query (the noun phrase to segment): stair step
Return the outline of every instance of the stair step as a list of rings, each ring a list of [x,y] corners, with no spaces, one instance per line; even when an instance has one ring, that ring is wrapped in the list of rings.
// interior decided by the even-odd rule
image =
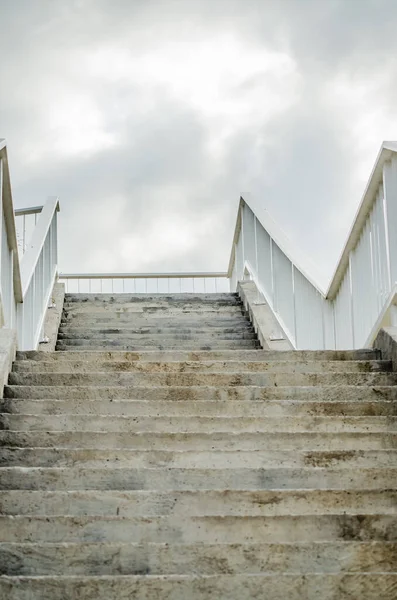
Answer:
[[[236,304],[238,305],[242,304],[240,297],[237,293],[157,293],[150,294],[128,293],[80,293],[76,294],[70,293],[65,293],[65,304],[74,303],[82,304],[99,303],[104,303],[111,306],[119,304],[130,303],[136,303],[144,305],[156,303],[161,303],[168,307],[174,305],[191,303],[200,305],[209,303],[210,304],[218,303],[222,305]]]
[[[349,469],[375,467],[394,467],[397,463],[397,449],[383,450],[298,450],[294,449],[286,450],[171,450],[151,450],[120,448],[109,449],[69,447],[29,447],[23,448],[2,446],[0,450],[0,466],[41,467],[63,467],[108,468],[121,467],[136,468],[179,468],[224,469],[249,468],[253,469],[283,467],[328,467]]]
[[[252,324],[247,315],[243,312],[232,315],[213,314],[209,313],[204,317],[199,314],[194,315],[189,313],[179,314],[177,318],[170,319],[167,313],[158,313],[154,314],[144,313],[108,313],[63,314],[61,321],[62,327],[107,327],[156,328],[174,330],[180,328],[187,328],[200,329],[205,328],[209,330],[215,329],[232,328],[252,328]]]
[[[0,528],[3,542],[45,542],[49,543],[72,542],[128,542],[187,543],[260,543],[267,539],[276,540],[280,543],[327,541],[397,541],[397,522],[395,515],[373,514],[369,515],[341,514],[260,517],[244,516],[215,516],[191,517],[171,516],[126,518],[120,517],[70,516],[0,516]]]
[[[84,598],[84,600],[128,600],[132,598],[139,600],[150,600],[156,598],[169,598],[173,600],[207,600],[215,598],[233,600],[249,600],[256,598],[299,600],[306,598],[320,598],[324,600],[347,600],[353,598],[364,600],[390,600],[395,597],[397,586],[397,573],[337,573],[277,574],[261,572],[257,574],[219,575],[159,575],[76,577],[68,576],[4,577],[0,578],[0,595],[8,600],[65,600],[65,598]]]
[[[330,573],[394,572],[396,567],[397,544],[390,542],[316,542],[283,544],[269,543],[224,544],[226,543],[193,545],[183,544],[162,544],[150,543],[141,545],[132,543],[74,543],[56,544],[0,543],[0,572],[4,575],[14,576],[23,575],[87,575],[147,575],[152,574],[187,575],[199,572],[203,575],[216,575],[245,573],[249,574],[278,573],[286,572],[300,574],[317,572]]]
[[[105,347],[111,350],[116,348],[121,351],[133,351],[140,352],[149,349],[159,350],[168,349],[180,350],[182,348],[199,351],[202,350],[232,349],[237,348],[253,349],[260,348],[260,344],[258,340],[221,340],[217,339],[211,340],[184,340],[170,339],[161,341],[148,339],[129,340],[129,339],[124,340],[115,338],[111,340],[92,339],[88,340],[65,339],[57,341],[56,350],[59,351],[85,352],[98,351],[103,351]]]
[[[223,450],[308,450],[351,451],[397,449],[397,433],[384,432],[376,433],[369,431],[364,433],[348,432],[335,434],[335,432],[318,432],[314,430],[298,432],[276,432],[268,433],[260,432],[250,433],[220,432],[208,433],[187,432],[165,433],[160,431],[120,433],[76,431],[33,431],[29,432],[13,431],[0,431],[0,445],[22,448],[45,447],[115,449],[123,448],[141,450],[170,450],[174,451]]]
[[[343,514],[380,514],[397,515],[397,485],[395,489],[376,490],[372,489],[337,490],[333,489],[263,490],[230,489],[218,490],[198,489],[182,491],[178,489],[167,491],[152,490],[148,491],[102,491],[95,490],[71,491],[24,491],[19,490],[0,491],[0,501],[3,514],[33,516],[98,516],[111,517],[116,516],[132,518],[172,515],[185,517],[194,516],[275,516]]]
[[[165,433],[157,431],[130,433],[113,433],[78,431],[0,431],[0,445],[22,448],[44,447],[116,449],[123,448],[142,450],[260,450],[328,450],[333,451],[356,450],[381,450],[397,448],[397,433],[374,433],[370,431],[364,433],[348,432],[335,434],[335,433],[304,431],[298,433],[282,432],[265,433],[261,432],[251,433],[218,432],[212,433],[195,433],[191,432]]]
[[[169,373],[117,372],[107,373],[90,371],[90,373],[23,373],[11,372],[9,376],[9,385],[20,386],[112,386],[146,386],[150,387],[161,386],[239,386],[285,386],[340,386],[344,385],[357,386],[397,386],[397,373],[291,373],[287,371],[283,373],[247,373],[243,372],[233,373]]]
[[[135,417],[149,417],[158,416],[173,417],[193,416],[210,417],[248,417],[317,416],[397,416],[397,401],[386,401],[379,399],[372,401],[332,401],[274,400],[261,401],[257,400],[232,402],[213,400],[192,401],[188,400],[177,402],[170,400],[135,400],[131,399],[121,400],[70,399],[66,400],[48,399],[17,399],[0,400],[0,409],[1,413],[41,415],[61,415],[65,414],[84,415],[109,415]]]
[[[192,341],[199,342],[203,344],[229,340],[256,340],[257,336],[252,330],[228,332],[220,331],[213,333],[204,330],[198,333],[189,331],[185,332],[179,330],[156,333],[150,332],[129,331],[123,328],[97,329],[91,329],[75,328],[72,330],[60,331],[58,335],[58,344],[68,343],[71,344],[76,340],[108,342],[107,341],[119,340],[124,344],[146,342],[150,341],[151,345],[163,345],[177,340],[184,341]]]
[[[397,487],[397,468],[379,468],[356,469],[351,473],[347,469],[329,468],[289,468],[285,467],[254,469],[194,469],[162,468],[134,469],[125,467],[113,468],[73,468],[61,467],[57,468],[31,467],[1,467],[0,473],[3,490],[11,489],[26,490],[84,490],[88,489],[103,490],[138,490],[239,489],[309,489],[313,488],[322,489],[384,489]]]
[[[158,351],[124,352],[115,350],[98,352],[92,351],[85,354],[84,361],[112,361],[121,362],[126,361],[130,362],[141,361],[159,362],[182,361],[230,361],[290,361],[294,362],[303,361],[337,361],[341,363],[345,361],[374,360],[381,360],[380,350],[364,349],[362,350],[338,351],[290,351],[244,350],[202,351]],[[81,361],[81,352],[57,352],[49,353],[38,351],[17,351],[17,361],[25,360],[58,362]]]
[[[354,373],[387,372],[392,371],[392,362],[384,360],[364,361],[346,361],[339,363],[335,361],[267,361],[172,361],[168,362],[152,361],[105,361],[97,360],[93,365],[93,360],[86,360],[83,356],[80,360],[58,361],[37,361],[25,360],[17,361],[13,367],[13,371],[19,373],[92,373],[93,369],[97,372],[110,372],[183,373],[197,372],[206,373],[281,373],[287,372],[292,373]]]
[[[89,399],[96,400],[103,399],[109,401],[135,399],[153,401],[167,400],[174,401],[198,401],[205,400],[238,401],[293,400],[338,402],[353,401],[359,402],[384,400],[389,401],[397,400],[397,386],[376,386],[372,387],[362,386],[302,386],[298,387],[290,386],[224,386],[220,387],[210,386],[155,386],[149,387],[131,386],[100,386],[90,385],[67,386],[9,385],[5,385],[4,390],[4,398],[49,399]]]
[[[397,432],[397,417],[369,416],[358,417],[336,416],[288,416],[278,417],[186,416],[169,416],[131,417],[120,415],[75,415],[71,414],[55,415],[33,415],[1,413],[0,418],[0,429],[18,431],[67,431],[126,432],[152,432],[157,431],[165,433],[188,432],[204,433],[219,432],[262,432],[266,433],[277,432],[287,432],[294,433],[313,430],[320,432],[355,432],[390,433]]]

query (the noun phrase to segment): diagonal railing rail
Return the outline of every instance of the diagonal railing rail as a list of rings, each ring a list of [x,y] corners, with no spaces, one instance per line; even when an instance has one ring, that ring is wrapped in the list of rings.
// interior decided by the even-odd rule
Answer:
[[[245,278],[252,278],[292,345],[298,349],[341,349],[371,346],[381,326],[395,324],[397,268],[397,142],[384,142],[382,146],[336,270],[327,291],[323,291],[312,277],[301,267],[297,252],[258,202],[241,198],[239,208],[228,274],[231,280],[231,288],[235,289],[238,281]]]
[[[42,335],[43,325],[52,290],[57,277],[57,213],[59,209],[58,198],[51,198],[44,207],[19,210],[15,215],[12,197],[6,144],[4,140],[0,140],[0,174],[1,236],[1,267],[0,282],[1,326],[16,330],[18,347],[22,350],[36,349]],[[22,259],[19,254],[16,225],[16,217],[28,214],[37,214],[37,223],[29,243],[25,238]]]

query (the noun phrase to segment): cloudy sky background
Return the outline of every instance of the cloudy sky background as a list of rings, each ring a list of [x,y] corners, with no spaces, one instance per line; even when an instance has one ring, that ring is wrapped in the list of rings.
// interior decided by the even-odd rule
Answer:
[[[385,0],[0,0],[0,137],[7,138],[15,207],[37,205],[51,195],[60,196],[60,266],[62,271],[131,271],[226,270],[239,196],[248,191],[260,201],[295,244],[317,264],[325,286],[334,269],[382,140],[397,139],[397,1]]]

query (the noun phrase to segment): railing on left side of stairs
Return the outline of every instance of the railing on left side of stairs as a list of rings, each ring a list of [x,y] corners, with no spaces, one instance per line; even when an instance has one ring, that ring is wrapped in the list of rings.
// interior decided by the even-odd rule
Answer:
[[[41,338],[45,316],[51,300],[51,295],[58,271],[57,241],[57,213],[59,209],[58,198],[50,198],[44,206],[14,211],[12,196],[6,144],[4,140],[0,140],[0,195],[1,239],[0,250],[1,254],[0,283],[0,326],[16,330],[18,350],[32,350],[37,348]],[[29,214],[35,215],[36,223],[29,240],[25,235],[22,248],[18,248],[16,218]]]

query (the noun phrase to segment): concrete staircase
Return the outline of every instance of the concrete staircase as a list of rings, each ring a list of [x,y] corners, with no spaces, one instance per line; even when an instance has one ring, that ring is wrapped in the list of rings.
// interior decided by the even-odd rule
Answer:
[[[6,600],[196,600],[301,599],[342,600],[397,599],[397,386],[397,377],[377,351],[331,352],[269,352],[261,349],[236,295],[118,296],[68,295],[56,353],[20,352],[3,395],[1,420],[0,541],[0,598]]]

